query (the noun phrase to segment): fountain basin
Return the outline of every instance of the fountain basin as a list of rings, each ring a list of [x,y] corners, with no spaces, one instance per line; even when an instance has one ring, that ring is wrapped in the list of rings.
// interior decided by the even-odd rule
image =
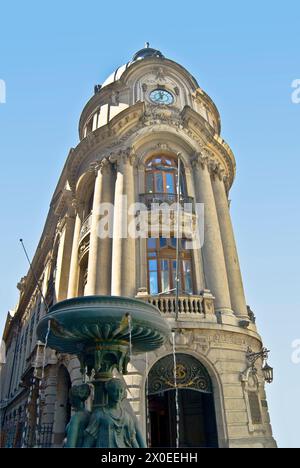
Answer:
[[[134,354],[153,351],[163,345],[165,341],[170,335],[170,327],[157,308],[152,305],[136,299],[116,296],[84,296],[63,301],[56,304],[51,308],[49,313],[39,322],[37,329],[38,340],[45,341],[49,320],[52,322],[48,339],[48,346],[61,352],[78,355],[88,349],[113,344],[128,345],[130,338],[130,327],[132,350]]]

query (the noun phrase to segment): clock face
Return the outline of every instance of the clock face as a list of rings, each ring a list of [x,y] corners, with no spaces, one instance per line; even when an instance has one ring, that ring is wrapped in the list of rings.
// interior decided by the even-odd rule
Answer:
[[[164,104],[169,105],[173,103],[174,102],[174,98],[172,94],[169,92],[163,89],[155,89],[157,90],[153,90],[150,94],[150,98],[153,103],[158,104]]]

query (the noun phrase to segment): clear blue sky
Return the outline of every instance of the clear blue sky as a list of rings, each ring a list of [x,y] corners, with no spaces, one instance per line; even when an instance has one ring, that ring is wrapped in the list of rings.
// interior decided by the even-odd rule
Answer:
[[[93,84],[100,83],[118,66],[126,62],[147,41],[165,55],[186,67],[198,80],[201,87],[213,98],[221,113],[223,136],[233,148],[237,162],[237,177],[231,193],[231,208],[248,302],[257,315],[257,322],[265,343],[271,350],[270,363],[275,367],[275,382],[267,388],[274,434],[281,447],[300,446],[300,365],[292,364],[292,341],[300,338],[300,277],[299,234],[300,166],[299,162],[300,106],[292,103],[292,81],[300,77],[299,27],[300,5],[298,0],[281,2],[253,0],[249,2],[227,1],[129,1],[125,2],[75,1],[59,1],[43,2],[29,0],[25,2],[2,2],[0,14],[0,78],[7,84],[7,104],[0,104],[1,211],[0,330],[5,320],[6,313],[17,301],[16,283],[27,271],[27,264],[17,239],[23,236],[31,256],[37,246],[51,197],[69,149],[78,142],[78,121],[82,108],[93,92]]]

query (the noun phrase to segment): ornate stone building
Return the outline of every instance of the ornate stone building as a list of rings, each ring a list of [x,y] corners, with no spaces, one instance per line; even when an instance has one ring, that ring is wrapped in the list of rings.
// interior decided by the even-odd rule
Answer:
[[[234,180],[236,167],[233,153],[221,136],[220,115],[215,105],[190,73],[177,63],[164,57],[162,53],[147,46],[135,54],[132,60],[112,73],[103,84],[95,87],[95,93],[83,109],[79,124],[80,144],[71,149],[54,193],[43,233],[32,263],[38,286],[30,269],[19,285],[20,297],[16,310],[8,315],[4,336],[6,347],[6,364],[2,369],[1,417],[3,446],[62,446],[64,430],[70,416],[68,393],[70,386],[82,380],[77,359],[69,355],[61,355],[37,342],[35,332],[37,323],[51,305],[64,299],[84,295],[118,295],[134,297],[155,304],[174,330],[179,418],[179,439],[181,447],[275,447],[266,401],[264,376],[261,365],[254,366],[247,360],[247,349],[258,352],[262,349],[262,341],[257,331],[254,315],[246,303],[230,215],[228,195]],[[176,411],[173,372],[173,354],[174,344],[171,340],[157,352],[133,357],[129,373],[125,378],[132,407],[151,446],[176,446]],[[176,222],[171,223],[171,236],[164,235],[161,217],[152,202],[172,203],[177,201],[178,167],[180,167],[180,198],[183,235],[177,251]],[[138,202],[152,229],[149,237],[122,236],[122,229],[136,219],[136,213],[126,210],[129,205]],[[200,215],[195,204],[204,204],[203,243],[196,248],[190,247]],[[116,207],[106,237],[99,236],[99,226],[106,212],[100,209],[110,203]],[[178,310],[176,304],[176,271],[179,279]]]

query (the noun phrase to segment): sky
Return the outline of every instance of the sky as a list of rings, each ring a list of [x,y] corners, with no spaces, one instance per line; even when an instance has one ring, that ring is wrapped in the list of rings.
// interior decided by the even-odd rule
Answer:
[[[0,94],[2,82],[6,84],[6,103],[0,98],[0,196],[2,217],[0,271],[0,333],[3,328],[8,310],[13,308],[18,299],[17,282],[27,271],[27,264],[19,242],[22,236],[31,258],[39,241],[51,198],[69,150],[78,143],[78,122],[83,106],[92,95],[94,85],[102,82],[118,66],[128,61],[146,42],[189,70],[218,106],[222,121],[222,135],[232,148],[237,162],[237,176],[230,194],[231,210],[248,304],[256,314],[258,327],[265,344],[271,351],[269,362],[274,368],[274,383],[266,387],[274,435],[280,447],[300,447],[300,354],[294,346],[300,347],[300,254],[299,250],[300,150],[300,103],[293,102],[292,97],[294,80],[300,80],[299,22],[300,4],[298,0],[241,2],[232,0],[208,2],[188,0],[181,2],[166,0],[111,2],[66,0],[46,2],[28,0],[24,2],[0,2]]]

